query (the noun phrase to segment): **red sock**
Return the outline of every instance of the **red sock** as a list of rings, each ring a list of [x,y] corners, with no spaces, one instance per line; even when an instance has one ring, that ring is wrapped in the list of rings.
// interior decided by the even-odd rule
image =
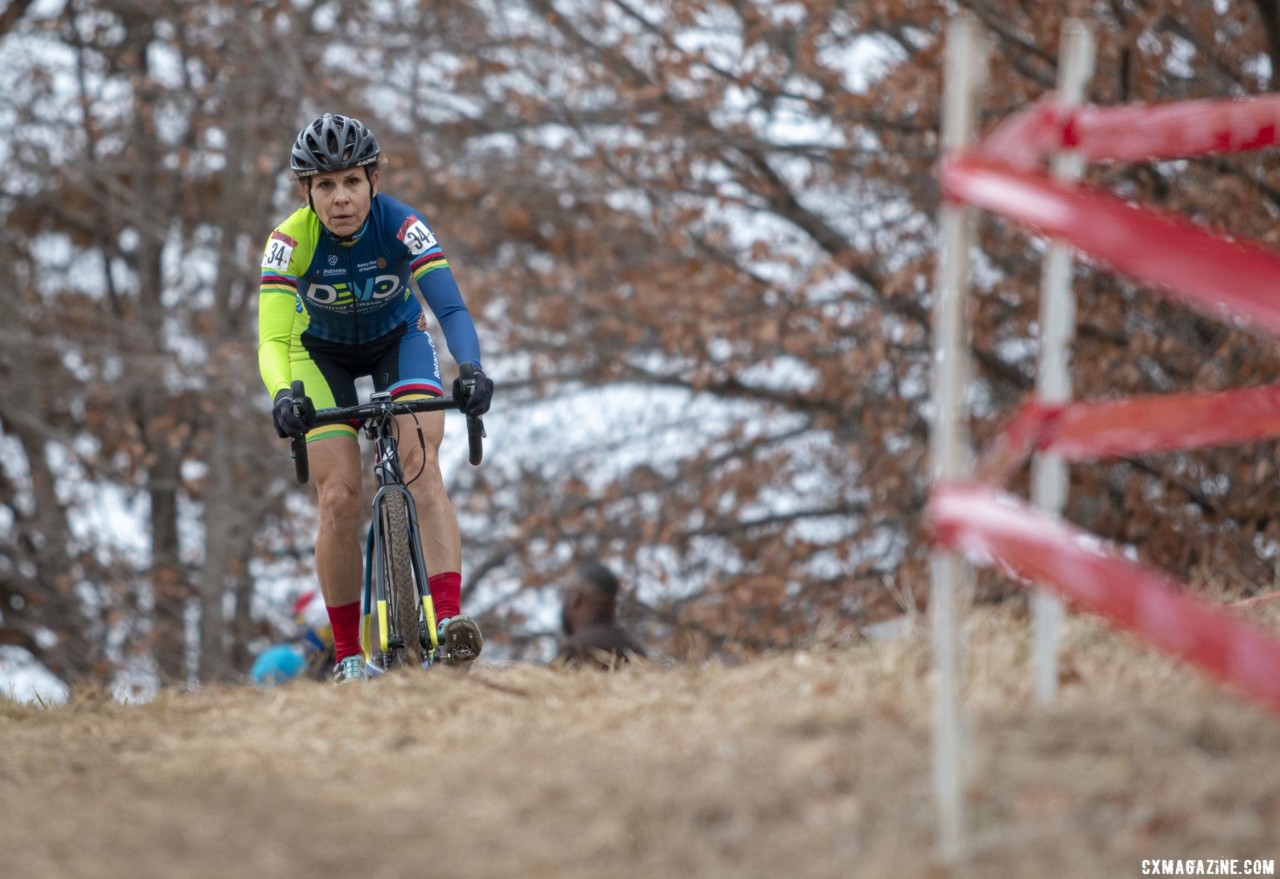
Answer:
[[[363,653],[359,638],[360,628],[360,601],[338,606],[326,606],[331,624],[335,647],[335,660],[340,661],[349,656]]]
[[[429,576],[429,586],[437,621],[460,615],[461,574],[457,572],[446,572]]]

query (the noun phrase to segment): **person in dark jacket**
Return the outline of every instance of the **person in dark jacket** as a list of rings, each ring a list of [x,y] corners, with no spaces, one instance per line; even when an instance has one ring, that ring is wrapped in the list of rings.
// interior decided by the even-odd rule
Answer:
[[[643,647],[615,621],[619,586],[618,579],[608,567],[593,560],[578,567],[563,590],[561,620],[564,637],[556,661],[565,665],[615,669],[638,657],[647,657]]]

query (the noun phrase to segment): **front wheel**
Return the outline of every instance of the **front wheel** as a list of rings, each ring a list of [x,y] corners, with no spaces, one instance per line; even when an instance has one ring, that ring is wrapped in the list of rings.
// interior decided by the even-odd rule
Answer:
[[[387,493],[381,506],[384,543],[384,562],[387,579],[388,615],[391,642],[396,645],[389,648],[392,660],[391,667],[400,664],[414,668],[420,667],[423,659],[419,627],[421,605],[411,558],[408,508],[404,495],[396,490]],[[398,653],[401,662],[394,662]]]

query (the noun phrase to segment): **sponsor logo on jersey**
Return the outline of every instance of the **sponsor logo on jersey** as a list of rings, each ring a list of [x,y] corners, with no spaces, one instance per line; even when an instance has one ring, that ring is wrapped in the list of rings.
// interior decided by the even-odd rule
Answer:
[[[380,275],[366,280],[361,284],[350,284],[332,285],[312,283],[305,293],[307,299],[321,306],[333,306],[350,301],[352,297],[359,302],[380,301],[393,297],[401,288],[400,278],[395,275]]]

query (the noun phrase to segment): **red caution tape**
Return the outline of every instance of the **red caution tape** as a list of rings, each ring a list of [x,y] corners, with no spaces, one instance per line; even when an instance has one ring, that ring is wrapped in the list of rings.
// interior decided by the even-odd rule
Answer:
[[[1053,181],[1047,174],[1016,170],[996,161],[969,153],[946,157],[938,172],[946,196],[1008,217],[1073,246],[1122,274],[1163,287],[1192,307],[1217,320],[1243,319],[1280,336],[1280,255],[1250,242],[1228,240],[1190,222],[1127,203],[1113,196]]]
[[[1280,385],[1201,394],[1175,394],[1133,397],[1115,400],[1048,405],[1033,399],[1023,404],[983,454],[976,468],[981,481],[1005,484],[1035,451],[1053,451],[1069,461],[1096,460],[1134,454],[1167,452],[1220,445],[1236,444],[1280,437]]]
[[[1270,709],[1280,713],[1280,643],[1266,632],[1183,594],[1183,585],[1158,570],[1131,561],[1093,535],[1036,510],[1016,498],[991,487],[973,482],[940,483],[933,491],[927,510],[935,544],[942,548],[962,552],[975,563],[1002,567],[1020,577],[1056,590],[1081,607],[1105,617],[1145,638],[1156,646],[1199,667],[1262,701]]]
[[[1184,101],[1144,105],[1060,107],[1052,97],[1008,118],[985,139],[979,151],[1023,168],[1031,168],[1056,151],[1070,149],[1080,153],[1089,161],[1148,161],[1259,149],[1280,144],[1280,95],[1268,95],[1241,99]]]

